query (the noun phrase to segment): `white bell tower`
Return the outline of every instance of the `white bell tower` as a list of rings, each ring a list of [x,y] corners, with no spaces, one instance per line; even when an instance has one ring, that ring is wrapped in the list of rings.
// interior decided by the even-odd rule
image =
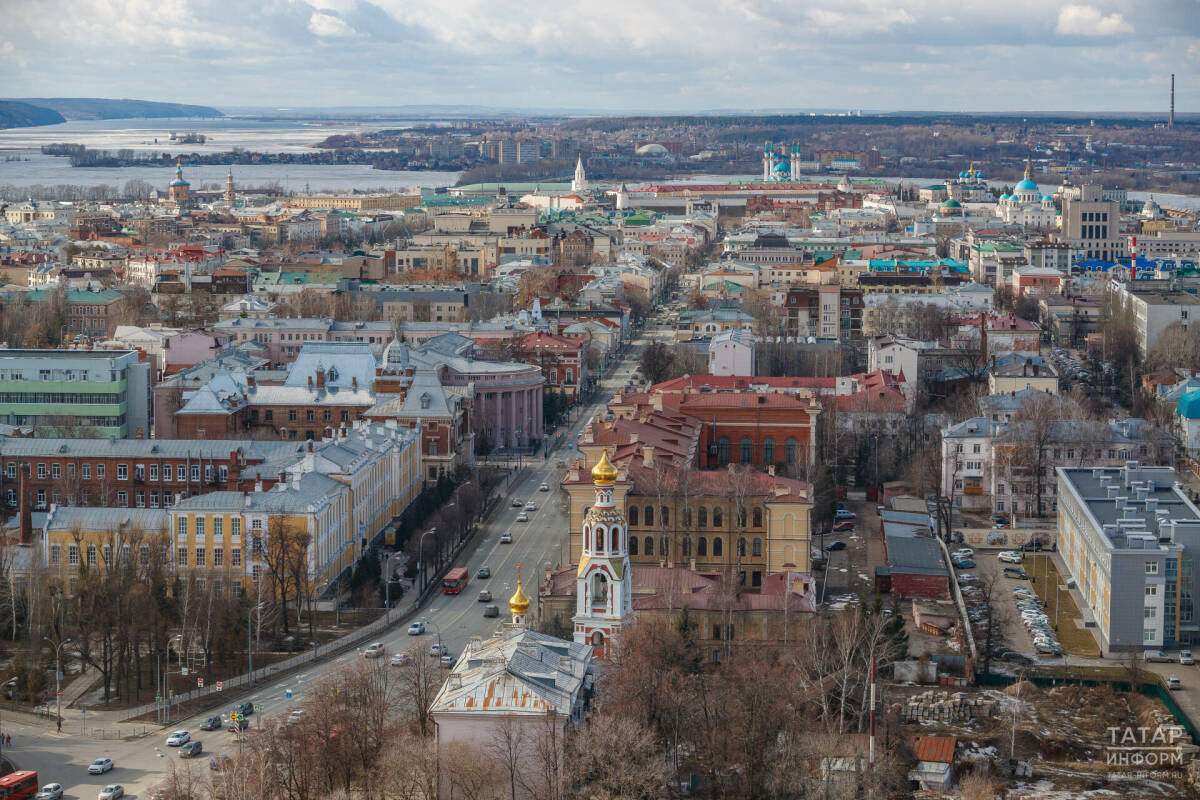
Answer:
[[[572,191],[577,193],[587,191],[588,184],[582,160],[582,156],[578,155],[577,162],[572,183]]]
[[[592,472],[596,493],[596,502],[588,511],[582,526],[582,552],[578,569],[576,591],[577,610],[574,620],[574,641],[592,645],[598,658],[604,658],[613,638],[619,635],[620,630],[632,613],[632,586],[626,520],[614,502],[614,485],[618,471],[609,461],[606,449]]]

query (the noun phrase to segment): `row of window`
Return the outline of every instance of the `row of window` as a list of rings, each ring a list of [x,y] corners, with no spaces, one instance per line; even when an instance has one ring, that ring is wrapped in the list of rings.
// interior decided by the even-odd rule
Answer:
[[[147,499],[150,508],[158,508],[160,504],[160,493],[156,490],[148,491],[138,490],[134,492],[134,507],[142,508],[147,507]],[[90,506],[90,492],[82,489],[78,495],[70,494],[65,498],[70,505]],[[46,489],[36,489],[34,504],[35,509],[46,509],[48,496]],[[123,489],[115,493],[114,507],[129,507],[129,493]],[[168,508],[174,505],[176,494],[164,490],[161,494],[161,507]],[[17,507],[16,489],[10,488],[6,490],[6,502],[9,507]],[[63,505],[64,497],[59,491],[52,491],[48,497],[54,505]],[[185,491],[180,495],[187,496]]]
[[[198,516],[193,519],[193,529],[197,540],[202,540],[206,535],[206,518]],[[224,517],[214,516],[212,520],[212,532],[215,540],[224,535]],[[188,518],[184,516],[178,516],[176,523],[177,536],[182,540],[186,539],[188,530]],[[230,517],[230,528],[231,536],[236,540],[242,533],[242,521],[240,517]],[[252,523],[252,530],[261,530],[262,524],[261,519],[254,519]]]
[[[204,481],[211,481],[217,476],[222,483],[228,479],[228,466],[220,465],[214,469],[213,465],[192,465],[176,464],[174,473],[177,482],[199,482],[203,471]],[[168,464],[161,465],[153,463],[148,465],[135,463],[133,473],[134,479],[139,481],[148,480],[154,482],[172,482],[172,466]],[[63,469],[60,463],[37,462],[36,473],[38,479],[58,479],[62,477]],[[79,464],[80,476],[82,480],[92,480],[93,465],[89,463]],[[129,479],[129,464],[119,463],[116,467],[116,478],[123,481]],[[5,474],[8,479],[15,480],[17,476],[17,463],[13,460],[5,465]],[[106,478],[106,463],[98,462],[94,465],[96,479]],[[66,475],[70,480],[76,477],[76,462],[67,462],[66,467]]]
[[[77,427],[120,428],[126,424],[126,415],[122,414],[118,416],[87,416],[71,415],[62,422],[61,427]],[[14,414],[8,414],[7,423],[15,425],[43,426],[58,427],[59,423],[53,421],[58,419],[58,415],[26,414]]]
[[[653,527],[655,523],[655,510],[653,506],[647,505],[642,508],[630,506],[627,513],[629,526],[639,526]],[[709,526],[709,508],[700,505],[696,510],[697,527],[704,528]],[[712,527],[723,527],[723,508],[715,505],[711,511]],[[763,526],[763,513],[761,508],[754,508],[751,515],[752,527],[758,528]],[[660,509],[660,525],[668,527],[670,518],[669,508],[663,505]],[[691,527],[692,523],[691,508],[683,510],[682,518],[684,527]],[[743,528],[746,524],[745,508],[738,511],[738,526]]]
[[[274,421],[274,411],[271,409],[264,409],[263,422],[270,423]],[[298,421],[298,413],[296,409],[289,409],[287,413],[287,418],[289,422],[293,422]],[[253,424],[259,422],[259,409],[253,407],[250,412],[250,419]],[[312,408],[305,411],[305,421],[310,422],[316,422],[315,412]],[[322,422],[333,422],[331,410],[325,409],[322,413]],[[340,412],[340,422],[349,422],[349,412],[345,410]]]
[[[655,556],[655,537],[649,536],[643,537],[640,544],[638,536],[631,536],[629,540],[629,555]],[[748,553],[747,548],[749,544],[749,555],[756,557],[763,557],[763,539],[756,537],[748,542],[746,538],[742,537],[737,540],[737,556],[746,557]],[[710,542],[706,537],[701,536],[696,539],[695,556],[701,558],[710,557]],[[713,537],[711,541],[711,557],[718,558],[723,556],[723,537]],[[680,544],[681,558],[688,558],[692,557],[692,542],[691,537],[684,536]],[[664,557],[669,556],[670,541],[668,537],[659,537],[658,554]]]
[[[66,393],[44,392],[0,392],[0,403],[15,404],[27,403],[50,404],[101,404],[108,405],[124,403],[126,399],[126,393]]]
[[[110,543],[98,547],[95,543],[88,543],[83,552],[88,567],[98,566],[101,557],[105,567],[113,566],[113,547]],[[203,547],[196,547],[193,551],[186,547],[178,547],[176,551],[176,567],[189,568],[189,557],[194,555],[194,567],[199,568],[208,568],[208,551]],[[70,542],[67,546],[67,566],[76,567],[81,566],[81,557],[80,544]],[[49,562],[51,566],[62,566],[62,543],[51,543],[49,554]],[[213,547],[212,552],[212,568],[225,568],[225,547]],[[243,549],[233,548],[229,550],[230,558],[229,568],[240,569],[243,564]],[[149,567],[151,559],[151,546],[143,543],[139,548],[139,566]],[[130,555],[130,545],[122,545],[122,560],[128,559]],[[161,552],[165,561],[166,549],[162,548]]]

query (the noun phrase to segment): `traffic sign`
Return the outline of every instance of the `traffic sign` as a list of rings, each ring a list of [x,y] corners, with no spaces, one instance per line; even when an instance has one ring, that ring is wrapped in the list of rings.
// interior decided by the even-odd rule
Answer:
[[[197,684],[198,688],[203,688],[204,686],[204,678],[202,677],[197,677]]]
[[[255,703],[254,708],[255,713],[262,713],[262,707],[260,704],[256,704]]]
[[[217,681],[219,682],[216,682],[216,687],[217,691],[221,691],[223,689],[223,685],[221,681]]]
[[[182,667],[181,670],[181,675],[183,676],[187,676],[189,672],[188,667]]]
[[[62,692],[61,690],[57,690],[56,692],[56,696],[62,696]]]

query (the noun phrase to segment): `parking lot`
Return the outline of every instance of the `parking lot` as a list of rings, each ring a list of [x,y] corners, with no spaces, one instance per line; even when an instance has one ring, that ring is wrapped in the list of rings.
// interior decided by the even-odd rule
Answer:
[[[994,653],[1006,648],[1035,658],[1039,661],[1056,660],[1056,656],[1036,653],[1034,641],[1022,620],[1022,613],[1013,590],[1020,586],[1033,592],[1031,580],[1035,576],[1030,572],[1030,579],[1019,579],[1005,575],[1004,567],[1028,568],[1029,558],[1021,565],[1007,564],[998,559],[999,550],[976,550],[972,558],[977,567],[956,571],[975,633],[977,646],[982,647],[986,641],[986,632],[980,623],[988,617],[983,607],[987,601],[987,583],[991,584],[992,623],[998,626],[998,635],[993,641]],[[960,576],[971,576],[964,580]],[[1054,622],[1052,615],[1049,623]]]

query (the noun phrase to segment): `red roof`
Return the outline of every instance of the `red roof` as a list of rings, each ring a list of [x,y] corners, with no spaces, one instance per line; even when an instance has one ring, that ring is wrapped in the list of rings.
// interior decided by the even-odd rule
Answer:
[[[693,409],[708,408],[761,408],[806,410],[814,405],[810,398],[796,396],[791,394],[746,392],[742,393],[724,392],[722,393],[698,393],[686,395],[680,404],[679,409],[685,413],[692,413]]]
[[[917,760],[938,763],[953,763],[957,739],[952,736],[929,736],[915,736],[912,743],[912,749]]]
[[[708,387],[714,390],[749,390],[755,386],[765,386],[772,389],[834,389],[836,385],[836,377],[777,377],[755,376],[717,376],[709,374],[690,375],[657,384],[650,388],[650,392],[669,392]]]

